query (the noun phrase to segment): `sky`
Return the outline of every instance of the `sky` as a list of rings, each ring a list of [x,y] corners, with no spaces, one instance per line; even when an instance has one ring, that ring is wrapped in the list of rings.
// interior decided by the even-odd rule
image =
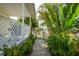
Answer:
[[[36,19],[38,19],[38,17],[37,17],[39,14],[37,11],[39,7],[41,4],[42,3],[35,3],[35,7],[36,15]]]
[[[37,10],[42,3],[35,3],[35,6],[36,12]]]

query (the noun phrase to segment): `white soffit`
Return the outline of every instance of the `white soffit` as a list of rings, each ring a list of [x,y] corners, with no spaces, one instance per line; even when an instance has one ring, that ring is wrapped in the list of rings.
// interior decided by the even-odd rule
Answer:
[[[25,4],[29,10],[29,12],[31,15],[32,16],[36,16],[35,8],[35,4],[33,3],[25,3]]]
[[[0,3],[0,13],[8,14],[6,15],[9,16],[17,16],[21,17],[23,15],[22,11],[23,13],[23,7],[22,3]],[[33,14],[35,14],[34,9],[36,8],[30,3],[31,4],[27,3],[23,6],[25,6],[24,9],[24,16],[29,17]]]

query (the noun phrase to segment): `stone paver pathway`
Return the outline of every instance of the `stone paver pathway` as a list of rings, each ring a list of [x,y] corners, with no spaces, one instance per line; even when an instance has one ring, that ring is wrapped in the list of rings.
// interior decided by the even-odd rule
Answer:
[[[48,53],[47,43],[42,39],[37,39],[34,44],[33,49],[31,56],[50,56],[49,51]]]

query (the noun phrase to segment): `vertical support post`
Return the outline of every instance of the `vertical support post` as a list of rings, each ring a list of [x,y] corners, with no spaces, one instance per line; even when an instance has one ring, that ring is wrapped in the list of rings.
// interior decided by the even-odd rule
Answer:
[[[24,3],[22,3],[22,39],[24,39]]]
[[[32,31],[31,26],[32,28],[31,24],[32,26],[31,21],[31,16],[30,19],[30,34]]]

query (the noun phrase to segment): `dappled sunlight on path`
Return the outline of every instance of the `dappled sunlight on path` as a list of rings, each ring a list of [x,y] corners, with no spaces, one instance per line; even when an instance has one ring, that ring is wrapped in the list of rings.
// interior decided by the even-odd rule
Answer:
[[[33,45],[33,50],[31,56],[50,56],[49,52],[48,51],[48,47],[46,42],[42,39],[37,39],[35,42],[34,47]]]

